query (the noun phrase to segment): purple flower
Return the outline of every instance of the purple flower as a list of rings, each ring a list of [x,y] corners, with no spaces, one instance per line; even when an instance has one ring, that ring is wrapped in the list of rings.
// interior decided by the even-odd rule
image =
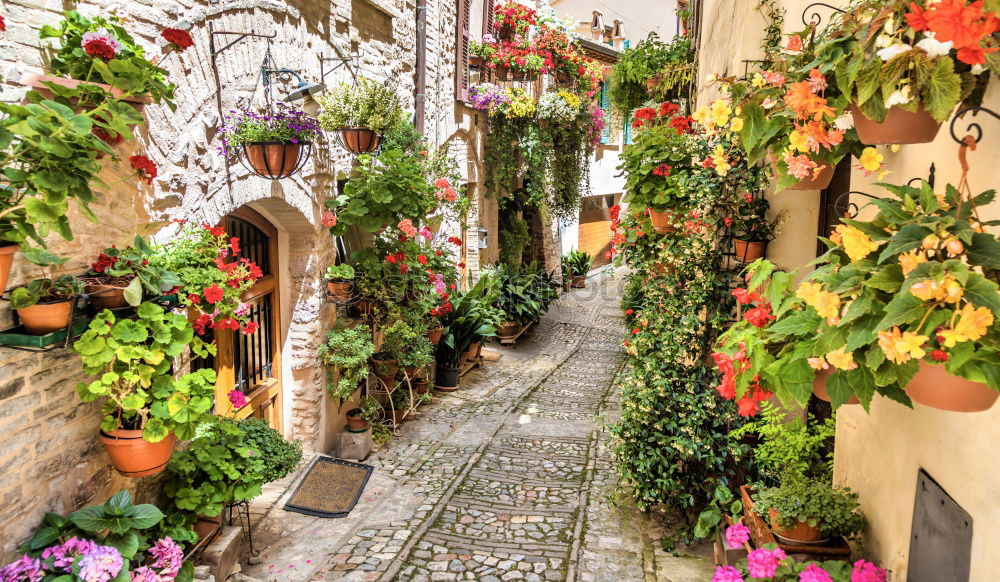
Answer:
[[[121,555],[116,548],[109,546],[97,546],[92,552],[82,557],[79,563],[79,577],[86,582],[107,582],[118,575],[121,570],[123,563]]]
[[[74,560],[79,556],[88,554],[94,551],[97,546],[93,541],[72,537],[61,545],[53,546],[45,549],[42,554],[42,559],[46,560],[53,556],[55,559],[52,563],[52,567],[70,572]]]
[[[749,553],[748,558],[748,573],[753,578],[758,578],[767,579],[773,577],[781,561],[786,558],[785,552],[779,548],[772,549],[762,548],[757,548]]]
[[[750,538],[750,531],[748,527],[742,524],[738,523],[728,527],[725,533],[726,541],[729,548],[734,549],[742,547]]]
[[[40,560],[34,559],[27,555],[23,555],[21,558],[1,568],[0,569],[0,582],[40,582],[44,573]]]
[[[713,576],[711,582],[744,582],[739,570],[732,566],[718,566]]]
[[[886,582],[887,571],[870,562],[863,560],[858,560],[854,565],[851,576],[851,582]]]
[[[225,156],[235,155],[240,147],[249,143],[267,141],[290,143],[310,143],[322,135],[322,130],[317,120],[306,115],[304,111],[295,109],[285,104],[279,104],[276,112],[261,114],[248,110],[231,110],[229,115],[224,116],[224,122],[219,131],[221,145],[217,149],[219,154]]]
[[[476,109],[492,111],[501,106],[510,102],[510,98],[501,87],[488,83],[484,83],[473,86],[469,91],[469,103]]]
[[[235,409],[240,409],[246,406],[248,402],[245,396],[241,391],[235,389],[230,391],[227,395],[231,403]]]
[[[160,575],[166,579],[171,580],[176,576],[180,569],[183,562],[183,552],[179,545],[174,542],[170,537],[165,537],[154,544],[147,552],[155,559],[151,567],[160,569]]]
[[[799,582],[834,582],[830,574],[816,563],[810,563],[805,570],[800,573]]]

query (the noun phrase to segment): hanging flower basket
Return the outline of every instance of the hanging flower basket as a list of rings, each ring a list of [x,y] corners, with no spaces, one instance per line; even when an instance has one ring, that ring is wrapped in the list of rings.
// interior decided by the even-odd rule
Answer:
[[[833,165],[825,163],[823,168],[819,173],[807,178],[801,180],[792,185],[787,187],[788,190],[822,190],[827,188],[832,181],[835,169]],[[776,156],[769,154],[768,158],[775,176],[780,174],[777,165],[778,160]]]
[[[734,249],[737,261],[744,263],[749,263],[764,257],[767,245],[767,241],[749,241],[738,238],[734,238]]]
[[[884,121],[880,123],[866,117],[856,105],[852,104],[849,109],[853,117],[858,136],[863,143],[871,145],[892,144],[912,144],[933,142],[942,123],[937,121],[921,106],[915,112],[908,111],[897,106],[890,108]]]
[[[996,401],[1000,393],[992,389],[986,384],[975,382],[948,373],[943,365],[934,365],[921,360],[919,370],[906,387],[906,393],[914,401],[936,409],[958,412],[978,412],[990,409]]]
[[[508,67],[501,67],[497,66],[495,70],[499,81],[505,81],[528,82],[538,79],[538,72],[534,71],[513,70]]]
[[[299,171],[308,159],[311,153],[311,142],[296,143],[284,142],[252,142],[242,146],[244,164],[253,172],[259,176],[273,180],[289,177]]]
[[[334,130],[334,134],[339,145],[349,152],[356,155],[376,152],[381,145],[382,135],[375,131],[366,127],[344,127]]]

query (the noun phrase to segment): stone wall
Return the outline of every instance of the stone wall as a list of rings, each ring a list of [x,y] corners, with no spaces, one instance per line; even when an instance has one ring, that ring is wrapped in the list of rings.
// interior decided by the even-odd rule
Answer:
[[[416,4],[402,0],[335,0],[329,3],[306,0],[221,0],[118,2],[99,0],[79,6],[86,15],[110,9],[121,10],[128,28],[153,56],[163,53],[159,31],[166,25],[190,29],[196,45],[184,53],[172,55],[163,64],[178,86],[176,112],[162,106],[146,107],[147,126],[130,147],[147,155],[159,166],[159,177],[149,186],[131,177],[126,157],[133,152],[123,148],[119,161],[107,159],[101,177],[110,185],[94,206],[100,226],[75,218],[73,241],[51,240],[51,251],[71,258],[65,270],[80,273],[99,250],[112,244],[127,245],[136,232],[151,233],[148,222],[177,218],[210,223],[247,204],[272,221],[279,231],[283,406],[286,437],[301,439],[308,450],[329,451],[342,424],[342,411],[325,403],[325,374],[315,355],[324,331],[335,318],[335,309],[323,300],[320,273],[334,256],[329,237],[318,218],[337,177],[348,173],[352,160],[329,142],[318,144],[305,168],[293,178],[273,182],[252,176],[238,163],[227,164],[215,151],[222,114],[235,107],[265,103],[259,72],[268,46],[276,66],[295,69],[309,80],[319,79],[319,55],[335,56],[335,47],[361,54],[358,73],[393,85],[410,109],[414,104]],[[37,355],[0,348],[0,541],[0,561],[10,559],[16,546],[36,527],[45,511],[67,512],[126,487],[148,500],[155,492],[155,479],[127,480],[115,474],[95,437],[99,417],[97,405],[81,405],[73,389],[82,376],[79,361],[69,350]],[[427,0],[427,34],[426,135],[432,146],[450,142],[464,169],[479,156],[478,125],[472,114],[456,109],[454,98],[455,3],[442,0]],[[19,101],[27,89],[17,84],[22,73],[41,70],[43,61],[36,30],[43,24],[57,24],[63,4],[52,0],[7,0],[1,8],[9,29],[0,39],[1,99]],[[209,50],[209,23],[217,30],[276,33],[274,40],[247,38],[212,59]],[[37,277],[18,255],[10,286]],[[344,67],[324,79],[328,86],[351,78]],[[0,305],[0,325],[9,324],[10,312]],[[219,47],[236,37],[217,37]],[[172,232],[166,228],[156,236],[168,238]]]

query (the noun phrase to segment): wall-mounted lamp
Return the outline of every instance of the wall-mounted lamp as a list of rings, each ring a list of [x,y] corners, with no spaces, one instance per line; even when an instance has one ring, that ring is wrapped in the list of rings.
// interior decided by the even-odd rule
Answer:
[[[296,88],[290,92],[284,97],[284,101],[291,102],[300,101],[310,96],[320,92],[326,89],[326,85],[322,83],[310,83],[305,81],[298,72],[290,69],[277,69],[268,67],[266,62],[262,69],[262,78],[265,91],[270,92],[271,80],[272,76],[284,81],[290,81],[293,77],[298,82]]]
[[[478,245],[477,245],[479,249],[484,249],[488,248],[488,229],[482,226],[478,228]]]

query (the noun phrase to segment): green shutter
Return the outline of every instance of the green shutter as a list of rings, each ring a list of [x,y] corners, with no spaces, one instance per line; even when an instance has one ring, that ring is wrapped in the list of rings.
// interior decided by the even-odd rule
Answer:
[[[629,113],[625,120],[623,131],[623,144],[632,144],[632,124],[634,117],[634,113]]]
[[[602,130],[600,141],[604,144],[610,143],[611,139],[611,129],[610,125],[611,115],[611,108],[608,83],[605,82],[601,84],[600,107],[603,110],[604,114],[603,118],[605,122],[605,126]]]

